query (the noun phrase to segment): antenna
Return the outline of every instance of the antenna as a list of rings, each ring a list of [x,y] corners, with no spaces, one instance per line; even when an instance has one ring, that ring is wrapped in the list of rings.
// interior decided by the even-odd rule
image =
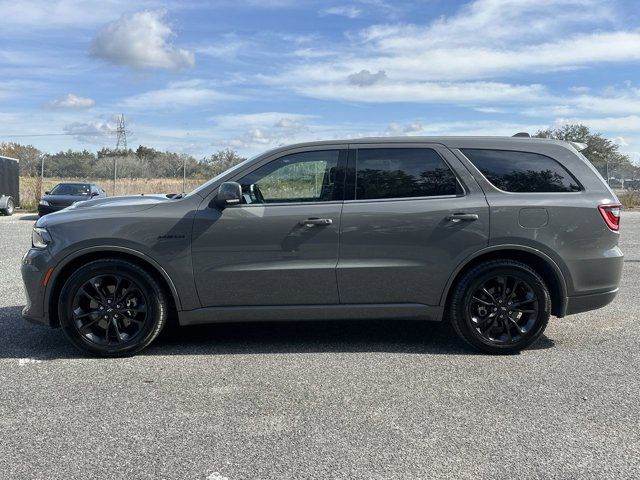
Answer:
[[[116,131],[117,138],[116,143],[116,150],[121,150],[119,149],[127,150],[127,137],[126,122],[124,114],[121,114],[118,119],[118,123]]]

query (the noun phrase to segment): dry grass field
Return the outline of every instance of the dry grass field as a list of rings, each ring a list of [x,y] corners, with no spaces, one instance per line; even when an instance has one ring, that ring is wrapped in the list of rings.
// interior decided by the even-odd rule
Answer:
[[[122,178],[117,181],[116,195],[121,195],[157,193],[182,193],[183,185],[182,179],[161,178],[139,179]],[[40,196],[40,177],[20,177],[21,209],[31,211],[36,209]],[[45,178],[42,192],[49,191],[60,182],[87,181],[96,183],[107,191],[109,196],[114,196],[113,180],[72,178]],[[624,208],[640,208],[640,191],[618,191],[617,194]],[[200,179],[187,179],[185,185],[185,191],[189,192],[209,179],[202,178]],[[264,185],[262,190],[267,191],[269,185]],[[318,193],[310,192],[308,196],[313,196]],[[318,182],[312,182],[314,186]],[[311,188],[307,185],[303,186]]]
[[[640,191],[627,191],[617,194],[624,208],[640,208]]]
[[[120,195],[158,193],[180,193],[183,189],[183,183],[182,179],[161,178],[143,179],[135,179],[123,178],[117,180],[117,183],[115,195]],[[20,177],[20,186],[21,208],[25,210],[35,210],[40,198],[40,181],[39,177]],[[56,185],[61,182],[94,182],[107,191],[109,196],[114,196],[113,180],[77,178],[45,178],[42,192],[49,191]],[[205,182],[208,179],[187,179],[185,185],[185,190],[188,192]]]

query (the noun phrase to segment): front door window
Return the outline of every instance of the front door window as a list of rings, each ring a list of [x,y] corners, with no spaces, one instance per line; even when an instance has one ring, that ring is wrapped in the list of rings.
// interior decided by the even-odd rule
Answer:
[[[242,185],[243,204],[293,203],[333,201],[337,199],[338,165],[339,150],[315,151],[287,155],[257,169],[238,181]]]

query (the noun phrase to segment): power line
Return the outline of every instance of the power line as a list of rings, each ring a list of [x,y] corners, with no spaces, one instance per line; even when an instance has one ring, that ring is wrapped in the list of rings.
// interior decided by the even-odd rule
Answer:
[[[1,137],[16,138],[40,137],[53,136],[80,136],[85,135],[92,136],[96,136],[100,135],[94,131],[92,132],[85,132],[63,133],[53,133],[31,134],[2,134]]]

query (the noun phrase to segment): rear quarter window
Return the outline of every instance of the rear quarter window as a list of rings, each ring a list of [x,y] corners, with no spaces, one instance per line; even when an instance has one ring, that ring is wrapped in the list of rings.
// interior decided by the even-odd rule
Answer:
[[[545,155],[527,152],[481,149],[462,149],[463,153],[494,186],[504,191],[521,193],[538,192],[576,192],[582,190],[581,186],[568,170],[555,160]]]

